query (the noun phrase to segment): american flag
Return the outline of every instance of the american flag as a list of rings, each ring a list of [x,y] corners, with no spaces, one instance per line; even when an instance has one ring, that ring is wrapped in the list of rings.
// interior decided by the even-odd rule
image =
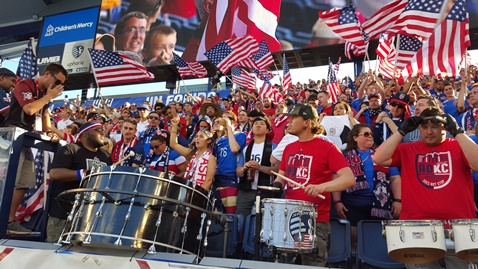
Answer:
[[[462,61],[464,55],[467,47],[470,46],[468,10],[467,5],[465,0],[456,0],[453,6],[443,22],[438,26],[430,37],[422,46],[415,55],[411,61],[403,71],[402,74],[404,80],[411,76],[424,75],[458,76],[460,70],[459,66]]]
[[[255,68],[259,70],[266,70],[268,66],[274,64],[274,61],[271,53],[264,39],[259,44],[259,52],[244,60],[239,63],[238,62],[238,66],[248,67],[253,68]]]
[[[207,75],[207,71],[204,66],[203,66],[198,62],[187,62],[183,60],[180,56],[173,52],[174,60],[176,63],[178,71],[182,79],[183,77],[189,76],[203,78]]]
[[[340,9],[337,8],[326,11],[319,12],[319,16],[320,20],[325,22],[330,28],[334,32],[340,36],[345,40],[350,42],[358,46],[364,46],[364,39],[360,25],[356,15],[354,7],[351,5]]]
[[[338,101],[338,97],[340,93],[340,87],[336,77],[335,71],[333,69],[333,64],[329,57],[328,81],[326,88],[326,89],[329,93],[331,97],[332,102],[335,103]]]
[[[25,50],[20,58],[16,74],[22,79],[29,78],[33,78],[38,75],[38,70],[35,51],[34,50],[34,40],[35,39],[31,38],[30,39]]]
[[[383,34],[380,36],[379,43],[379,44],[376,50],[376,54],[382,59],[386,58],[389,54],[392,49],[394,37],[388,38],[388,34]]]
[[[286,90],[292,87],[292,81],[290,72],[287,60],[284,53],[283,70],[283,88]]]
[[[201,40],[199,46],[196,60],[206,60],[203,54],[212,48],[218,43],[228,39],[250,35],[258,42],[265,40],[270,50],[275,52],[280,50],[280,44],[275,35],[278,24],[281,0],[225,0],[221,1],[213,1],[210,11],[208,20]]]
[[[234,83],[244,87],[248,89],[255,89],[256,83],[256,79],[255,75],[246,71],[240,67],[234,66],[231,70],[233,84]]]
[[[127,56],[121,53],[104,50],[96,50],[88,48],[89,53],[92,65],[92,69],[98,86],[112,85],[117,84],[145,81],[154,79],[154,75],[148,71],[146,67]]]
[[[269,97],[276,103],[284,102],[284,100],[282,95],[270,82],[265,76],[264,78],[264,83],[260,90],[259,91],[259,98],[263,100],[264,98]]]
[[[242,37],[229,39],[221,42],[205,53],[207,57],[223,74],[227,74],[229,70],[243,60],[248,58],[253,54],[258,53],[259,49],[256,40],[251,36],[247,35]]]
[[[390,79],[394,78],[394,61],[395,57],[391,58],[393,56],[389,55],[384,58],[380,58],[378,69],[378,72],[383,75],[384,78]],[[392,47],[393,51],[395,50]]]
[[[29,221],[31,214],[36,211],[44,207],[45,199],[45,194],[48,188],[49,180],[48,167],[51,161],[50,154],[45,155],[43,150],[38,150],[35,155],[34,162],[36,180],[35,187],[28,189],[24,197],[24,199],[18,208],[16,212],[16,219],[21,222]]]
[[[333,67],[333,70],[337,73],[338,73],[341,61],[341,57],[340,56],[337,62]]]
[[[273,78],[274,78],[275,74],[267,70],[262,70],[262,71],[255,68],[252,68],[252,70],[256,75],[259,79],[264,80],[265,77],[270,80]]]
[[[391,2],[384,6],[380,9],[365,22],[362,25],[362,29],[365,37],[365,41],[368,42],[383,33],[394,25],[407,5],[409,0],[396,0]]]
[[[406,67],[406,66],[421,47],[422,46],[422,42],[419,38],[407,36],[405,35],[399,35],[398,38],[399,42],[398,46],[398,50],[396,52],[396,69],[400,70]]]
[[[347,41],[345,43],[344,53],[347,58],[351,60],[355,57],[357,57],[364,56],[367,50],[367,45],[357,46]]]

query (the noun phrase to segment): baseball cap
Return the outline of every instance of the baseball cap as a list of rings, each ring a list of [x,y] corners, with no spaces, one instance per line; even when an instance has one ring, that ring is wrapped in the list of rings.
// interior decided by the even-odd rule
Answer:
[[[289,113],[284,113],[284,115],[291,116],[301,116],[307,119],[311,119],[314,120],[318,119],[318,114],[316,109],[310,105],[308,104],[299,104],[294,107],[294,109]]]
[[[368,95],[368,100],[369,100],[374,97],[380,99],[381,99],[381,95],[378,93],[372,93]]]
[[[406,93],[402,92],[398,92],[394,94],[390,97],[389,103],[396,102],[406,105],[408,105],[409,101],[410,101],[410,97]]]

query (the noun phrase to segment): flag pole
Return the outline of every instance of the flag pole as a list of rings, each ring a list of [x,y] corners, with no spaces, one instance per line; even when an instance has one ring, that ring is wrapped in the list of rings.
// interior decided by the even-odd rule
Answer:
[[[394,67],[393,72],[393,76],[396,77],[396,68],[398,60],[399,47],[400,41],[400,36],[402,35],[398,34],[397,37],[397,41],[395,45],[396,52],[395,55]]]

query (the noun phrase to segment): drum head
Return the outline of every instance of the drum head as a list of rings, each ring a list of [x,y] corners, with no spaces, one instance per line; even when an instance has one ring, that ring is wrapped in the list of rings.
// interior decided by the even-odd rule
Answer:
[[[397,261],[410,264],[420,264],[432,262],[442,258],[446,255],[446,251],[441,249],[429,248],[421,248],[409,247],[411,248],[399,249],[389,252],[389,257]]]

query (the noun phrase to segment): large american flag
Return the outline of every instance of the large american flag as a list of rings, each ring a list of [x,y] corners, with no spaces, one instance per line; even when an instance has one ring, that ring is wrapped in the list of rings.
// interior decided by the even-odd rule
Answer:
[[[183,60],[180,56],[173,52],[174,60],[176,64],[179,73],[182,79],[183,77],[189,76],[203,78],[207,75],[207,71],[204,66],[203,66],[198,62],[187,62]]]
[[[267,77],[264,77],[264,83],[260,90],[259,91],[259,96],[262,100],[266,97],[270,97],[273,101],[275,103],[285,102],[282,95],[271,83]]]
[[[38,70],[35,51],[34,39],[30,37],[30,39],[25,50],[22,55],[19,61],[16,74],[22,79],[29,78],[33,78],[38,75]]]
[[[338,101],[338,97],[340,93],[340,88],[339,84],[337,80],[335,71],[333,69],[333,64],[329,57],[328,81],[326,88],[326,89],[329,93],[331,97],[332,102],[335,103]]]
[[[426,75],[457,76],[460,70],[459,67],[465,53],[467,47],[470,46],[468,12],[467,5],[465,0],[456,0],[453,6],[443,22],[436,28],[434,32],[418,51],[402,73],[403,79],[407,79],[407,77],[419,75]]]
[[[240,62],[250,57],[251,55],[259,52],[258,44],[255,39],[251,36],[247,35],[242,37],[229,39],[221,42],[206,52],[205,55],[223,74],[227,74],[230,69],[235,66]]]
[[[275,52],[280,50],[280,44],[275,35],[276,30],[279,18],[281,0],[223,0],[221,1],[213,1],[210,11],[208,20],[198,48],[198,54],[195,60],[206,60],[203,54],[212,48],[218,43],[228,39],[250,35],[258,42],[265,40],[270,50]]]
[[[136,82],[152,80],[154,79],[154,75],[150,72],[140,63],[121,53],[104,50],[96,50],[88,48],[89,55],[91,60],[92,68],[98,86],[112,85],[117,84]]]
[[[355,45],[348,41],[345,42],[344,53],[345,55],[348,59],[353,60],[354,57],[358,57],[363,56],[366,54],[367,49],[367,45],[363,45],[359,46]]]
[[[256,78],[254,74],[246,71],[240,67],[234,66],[231,70],[233,84],[234,83],[244,87],[248,89],[255,89],[256,83]]]
[[[45,155],[43,150],[38,150],[35,155],[34,162],[36,182],[35,187],[28,189],[24,197],[24,199],[21,203],[16,212],[16,219],[21,222],[29,221],[31,214],[36,211],[44,207],[45,201],[45,194],[48,189],[49,181],[48,167],[51,162],[50,154]]]
[[[239,63],[238,62],[238,66],[248,67],[253,68],[255,68],[259,70],[266,70],[268,66],[274,64],[274,60],[265,40],[262,40],[259,44],[259,52],[244,60]]]
[[[283,62],[283,89],[286,90],[292,87],[292,81],[290,72],[287,60],[284,53]]]
[[[398,49],[396,52],[396,69],[400,70],[406,67],[406,66],[421,47],[422,46],[422,42],[419,38],[407,36],[405,35],[398,35]]]
[[[377,56],[383,59],[387,57],[389,54],[391,50],[393,45],[393,41],[394,37],[388,37],[388,34],[382,34],[380,37],[378,46],[376,50],[376,52]]]
[[[389,38],[387,34],[383,34],[380,38],[378,48],[377,46],[376,52],[380,59],[379,61],[378,72],[382,74],[385,78],[390,79],[394,78],[395,61],[396,53],[395,48],[393,44],[394,37]]]
[[[351,5],[340,9],[336,8],[326,11],[319,12],[319,16],[320,20],[325,22],[330,28],[334,32],[340,36],[344,39],[358,46],[364,45],[364,39],[360,25],[353,6]]]

